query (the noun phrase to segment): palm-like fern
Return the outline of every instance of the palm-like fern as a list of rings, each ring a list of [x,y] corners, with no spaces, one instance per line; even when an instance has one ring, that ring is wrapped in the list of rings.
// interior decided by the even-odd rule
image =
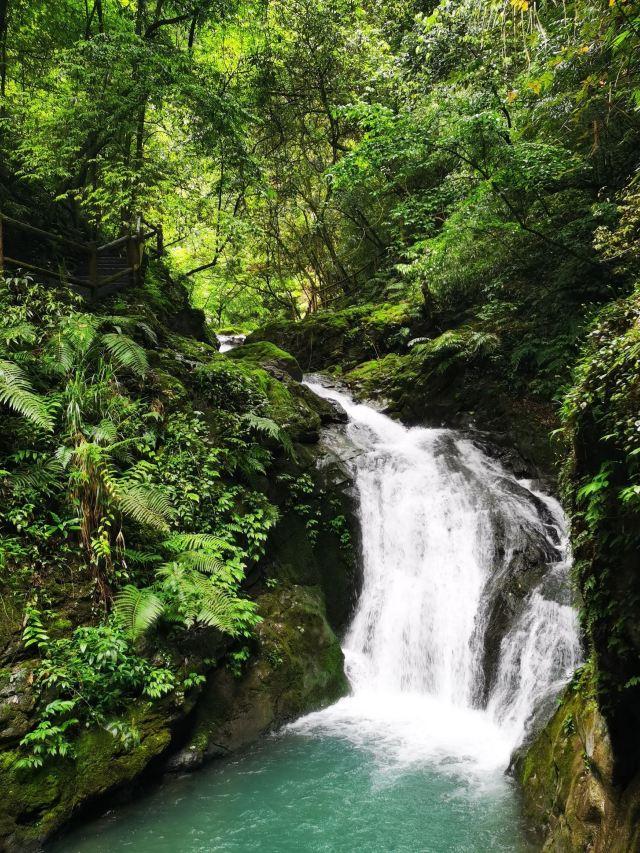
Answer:
[[[145,350],[131,338],[123,333],[112,332],[102,334],[100,338],[100,343],[104,346],[111,356],[116,365],[123,368],[128,368],[134,373],[140,376],[144,376],[148,370],[148,362]]]
[[[287,432],[271,418],[256,415],[252,413],[248,413],[243,416],[242,420],[248,427],[279,442],[289,456],[294,456],[294,450],[292,442]]]
[[[136,639],[152,627],[158,620],[162,614],[164,607],[163,602],[151,588],[139,589],[132,585],[127,585],[117,595],[114,602],[114,612],[116,620],[123,629],[132,639]]]
[[[180,554],[177,559],[181,563],[187,564],[194,569],[204,574],[209,575],[221,572],[224,568],[224,562],[218,557],[204,550],[196,550],[192,551],[186,551]]]
[[[216,628],[224,633],[235,634],[240,626],[241,612],[246,613],[251,604],[239,600],[234,591],[234,586],[225,575],[225,564],[219,553],[233,549],[228,542],[212,534],[182,533],[174,534],[162,543],[161,549],[170,555],[170,559],[162,563],[155,572],[155,582],[144,590],[129,585],[118,594],[114,603],[116,618],[134,639],[153,627],[160,618],[189,627],[200,625]]]
[[[102,317],[85,314],[80,317],[74,313],[61,322],[59,326],[48,342],[45,351],[50,367],[56,372],[67,373],[97,361],[103,353],[107,353],[115,367],[127,369],[142,377],[148,370],[148,362],[145,350],[128,335],[122,331],[123,326],[141,327],[148,338],[153,342],[157,340],[155,334],[147,325],[134,322],[125,322],[127,318],[114,318]]]
[[[212,534],[200,533],[176,533],[163,542],[163,546],[168,550],[174,553],[178,553],[182,551],[192,551],[198,549],[204,549],[227,550],[231,548],[228,542],[221,538]]]
[[[188,628],[198,624],[214,627],[225,633],[234,634],[236,629],[235,608],[236,598],[196,570],[178,562],[171,562],[163,565],[157,572],[158,583],[161,594],[166,602],[166,612],[172,614],[175,620],[181,622]]]
[[[115,503],[121,512],[141,524],[163,531],[168,531],[168,521],[173,513],[172,507],[163,490],[152,485],[133,482],[123,479],[118,480],[112,479],[109,485],[111,495]]]
[[[49,431],[53,429],[54,420],[46,400],[35,392],[26,376],[20,367],[13,362],[5,359],[0,359],[0,403],[7,405],[16,412],[43,429]]]
[[[158,571],[156,583],[151,587],[141,589],[129,584],[114,599],[114,617],[131,638],[135,640],[156,625],[161,617],[189,628],[198,625],[216,628],[222,632],[233,635],[237,630],[237,599],[194,569],[177,562],[165,563]]]

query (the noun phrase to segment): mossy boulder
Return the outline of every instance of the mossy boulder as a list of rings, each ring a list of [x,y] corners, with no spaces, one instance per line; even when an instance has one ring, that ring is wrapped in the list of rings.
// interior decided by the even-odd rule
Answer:
[[[320,311],[309,315],[299,322],[281,320],[272,322],[250,334],[247,339],[247,344],[265,341],[270,341],[294,355],[304,370],[317,370],[338,365],[342,368],[347,368],[403,347],[412,335],[412,331],[420,322],[420,315],[409,303],[402,302],[354,306],[336,311]]]
[[[61,758],[38,769],[23,769],[18,766],[18,752],[4,751],[0,758],[0,787],[3,793],[3,801],[0,813],[0,850],[19,851],[41,849],[39,844],[91,802],[127,785],[139,777],[151,761],[163,753],[170,744],[172,715],[147,703],[132,710],[126,721],[140,733],[140,741],[131,748],[125,748],[121,741],[103,729],[90,729],[82,733],[75,743],[75,757]]]
[[[613,757],[607,725],[593,697],[593,691],[583,672],[583,677],[567,688],[552,719],[536,738],[531,746],[517,757],[514,764],[515,774],[522,786],[524,811],[530,825],[536,828],[536,835],[543,850],[556,853],[576,853],[581,850],[596,853],[633,853],[640,850],[640,777],[623,790],[612,784]]]
[[[227,352],[225,357],[235,360],[251,363],[262,367],[269,372],[275,373],[278,377],[283,373],[287,374],[296,380],[301,381],[303,376],[301,368],[294,356],[269,341],[246,343]]]
[[[305,444],[316,444],[320,437],[321,427],[333,423],[346,421],[346,414],[339,406],[317,396],[309,389],[286,374],[277,379],[262,369],[254,369],[254,375],[267,399],[267,414],[286,431],[294,442]]]
[[[281,583],[321,587],[323,592],[328,620],[334,630],[342,633],[353,613],[362,582],[359,553],[360,529],[356,496],[351,474],[329,449],[321,445],[298,450],[298,463],[284,469],[271,484],[273,501],[280,507],[281,519],[270,533],[264,564],[266,576]]]
[[[302,714],[327,705],[344,695],[348,690],[341,647],[326,619],[322,592],[319,588],[285,585],[258,597],[259,611],[263,619],[257,630],[258,652],[251,660],[242,676],[238,677],[228,669],[221,668],[211,675],[194,713],[188,743],[169,763],[173,769],[192,767],[207,759],[224,755],[252,742],[262,734]]]

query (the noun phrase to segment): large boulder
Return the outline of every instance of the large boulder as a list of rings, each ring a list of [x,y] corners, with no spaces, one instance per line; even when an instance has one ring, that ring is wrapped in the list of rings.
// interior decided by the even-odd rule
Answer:
[[[585,668],[567,689],[549,724],[542,730],[527,750],[522,750],[515,759],[513,769],[522,787],[524,811],[529,824],[535,828],[539,846],[547,853],[574,853],[579,850],[594,853],[634,853],[640,849],[640,823],[637,818],[640,805],[640,776],[624,789],[613,784],[614,764],[611,741],[607,725],[595,700],[589,669]]]
[[[269,341],[260,341],[258,342],[249,342],[228,351],[225,356],[231,359],[254,364],[263,368],[279,379],[285,374],[300,382],[303,376],[301,368],[294,356]]]
[[[261,735],[304,713],[317,709],[337,700],[347,692],[348,686],[344,672],[342,649],[325,616],[323,596],[319,588],[283,585],[259,597],[259,611],[263,619],[257,630],[257,651],[240,677],[229,669],[219,668],[209,679],[195,710],[187,743],[169,762],[169,769],[181,769],[194,767],[211,758],[223,756],[254,741]]]

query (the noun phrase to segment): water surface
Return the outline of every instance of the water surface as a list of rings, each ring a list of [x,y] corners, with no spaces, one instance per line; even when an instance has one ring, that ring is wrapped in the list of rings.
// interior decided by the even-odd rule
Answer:
[[[112,853],[129,850],[138,853],[248,853],[253,850],[268,853],[321,853],[483,853],[487,851],[522,853],[527,849],[520,831],[516,795],[509,781],[500,773],[486,774],[483,779],[440,771],[437,765],[415,764],[399,768],[394,759],[387,763],[374,742],[364,749],[338,737],[318,737],[291,732],[265,740],[236,758],[216,763],[199,772],[164,782],[156,792],[85,827],[53,848],[59,853]]]

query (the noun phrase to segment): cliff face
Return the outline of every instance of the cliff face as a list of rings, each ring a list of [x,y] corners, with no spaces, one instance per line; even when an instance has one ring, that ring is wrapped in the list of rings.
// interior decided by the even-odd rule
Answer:
[[[638,631],[640,604],[640,520],[638,498],[638,456],[640,444],[640,380],[638,370],[640,302],[636,293],[605,308],[593,326],[563,405],[564,435],[568,451],[562,474],[565,503],[571,515],[576,581],[582,597],[582,623],[592,656],[587,670],[565,696],[555,716],[518,767],[529,813],[546,827],[546,848],[556,850],[634,851],[640,849],[640,638]]]
[[[514,770],[522,786],[525,814],[543,850],[570,853],[589,851],[596,853],[627,853],[640,849],[640,824],[638,820],[640,801],[640,776],[624,786],[615,785],[614,755],[607,725],[590,688],[590,673],[587,669],[565,693],[552,719],[523,755],[516,760]]]

